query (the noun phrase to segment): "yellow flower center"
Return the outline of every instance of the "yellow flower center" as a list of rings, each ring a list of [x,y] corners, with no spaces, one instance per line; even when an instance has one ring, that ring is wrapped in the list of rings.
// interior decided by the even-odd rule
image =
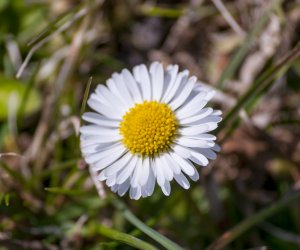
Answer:
[[[175,116],[173,112],[167,104],[156,102],[158,101],[144,101],[143,103],[137,104],[126,113],[123,117],[123,119],[120,124],[120,134],[123,135],[123,144],[133,153],[139,154],[143,156],[153,156],[168,150],[176,135],[178,124]]]

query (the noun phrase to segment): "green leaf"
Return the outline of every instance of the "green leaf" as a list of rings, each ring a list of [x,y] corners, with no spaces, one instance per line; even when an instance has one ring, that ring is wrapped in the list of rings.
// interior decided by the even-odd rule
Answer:
[[[229,125],[237,120],[236,116],[237,116],[238,112],[243,108],[250,110],[254,107],[255,102],[253,102],[254,97],[256,101],[265,93],[266,93],[274,83],[274,78],[275,79],[282,75],[286,70],[300,55],[300,42],[298,44],[274,65],[273,65],[254,81],[253,85],[244,93],[233,107],[227,113],[217,129],[215,131],[217,133],[222,130],[225,126],[230,127]]]
[[[7,206],[9,206],[11,198],[14,196],[15,196],[15,194],[11,192],[9,193],[4,193],[0,194],[0,206],[3,202],[4,200],[4,204]]]
[[[82,190],[76,190],[66,189],[58,187],[49,187],[45,188],[46,191],[54,193],[69,195],[74,196],[83,194],[85,192]]]
[[[266,219],[274,215],[280,211],[294,203],[300,199],[300,190],[292,192],[294,193],[287,194],[287,196],[278,201],[273,203],[273,204],[257,213],[247,218],[230,230],[226,231],[223,235],[211,244],[206,250],[220,250],[225,248],[231,242],[236,239],[248,230],[264,221]]]
[[[166,8],[161,8],[156,6],[154,7],[147,6],[142,9],[143,14],[149,16],[154,16],[170,18],[177,18],[183,15],[184,11],[185,11],[184,9]]]
[[[10,194],[5,194],[4,197],[4,202],[6,206],[9,206],[10,196]]]
[[[153,229],[149,227],[140,220],[126,207],[124,203],[117,199],[113,199],[112,202],[113,205],[122,212],[123,216],[131,223],[138,228],[143,232],[154,240],[159,243],[164,247],[169,250],[180,250],[184,249],[182,248],[174,242],[162,235]]]
[[[262,29],[265,25],[269,19],[269,17],[272,12],[277,5],[280,0],[274,0],[273,3],[267,12],[263,14],[249,34],[246,36],[245,41],[243,44],[234,55],[229,64],[224,71],[220,77],[218,81],[218,88],[223,89],[225,84],[225,81],[233,76],[240,65],[246,54],[250,48],[257,35],[262,31]]]
[[[10,0],[1,0],[0,3],[0,11],[1,11],[8,5],[9,1]]]
[[[82,104],[80,112],[80,116],[81,118],[84,112],[85,112],[87,100],[89,95],[90,88],[92,81],[92,79],[94,78],[90,77],[87,84],[84,95]]]
[[[2,161],[0,159],[0,165],[4,171],[14,179],[21,183],[22,184],[27,187],[29,185],[26,182],[26,181],[20,172],[17,171]]]
[[[26,92],[27,86],[23,83],[19,81],[14,79],[10,79],[0,75],[0,120],[6,119],[10,111],[11,111],[10,102],[16,102],[16,113],[20,107],[21,101]],[[27,97],[27,101],[25,107],[23,107],[24,112],[25,116],[31,114],[39,109],[41,105],[41,98],[38,91],[32,88],[30,92]]]
[[[99,225],[97,231],[102,235],[106,236],[106,237],[126,244],[130,246],[134,247],[138,249],[147,250],[157,250],[157,248],[144,241],[141,240],[135,237],[125,233],[123,233],[113,229],[102,226],[104,225]]]

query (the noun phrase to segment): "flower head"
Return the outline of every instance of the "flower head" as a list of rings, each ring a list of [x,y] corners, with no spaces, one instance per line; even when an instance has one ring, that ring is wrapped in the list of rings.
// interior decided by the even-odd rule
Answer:
[[[120,74],[114,73],[104,86],[99,84],[88,100],[88,105],[96,112],[88,112],[83,114],[83,119],[91,124],[80,128],[81,136],[81,149],[86,161],[91,167],[93,171],[98,172],[99,181],[104,181],[115,192],[122,196],[129,190],[131,198],[136,199],[152,195],[156,181],[165,195],[169,195],[171,190],[170,183],[173,179],[183,188],[188,189],[190,185],[187,176],[194,181],[199,180],[199,174],[194,165],[206,166],[209,159],[214,159],[219,148],[215,143],[216,137],[208,133],[216,128],[221,119],[221,111],[205,108],[206,104],[214,96],[214,91],[197,81],[195,76],[190,77],[187,70],[178,73],[178,65],[169,65],[165,70],[159,62],[153,62],[149,69],[144,65],[139,65],[133,68],[133,74],[125,68]]]

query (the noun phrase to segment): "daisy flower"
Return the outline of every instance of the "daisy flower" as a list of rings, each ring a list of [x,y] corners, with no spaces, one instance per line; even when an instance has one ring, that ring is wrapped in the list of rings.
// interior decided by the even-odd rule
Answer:
[[[90,124],[80,128],[81,136],[81,150],[86,162],[91,165],[92,171],[97,172],[99,181],[106,181],[106,185],[110,187],[112,191],[122,196],[129,190],[130,198],[135,199],[151,196],[157,183],[165,195],[169,195],[171,191],[170,183],[173,179],[186,190],[191,186],[186,176],[195,181],[200,178],[195,166],[205,166],[209,163],[208,159],[215,159],[219,147],[215,143],[216,137],[208,133],[216,128],[221,119],[221,112],[205,106],[215,92],[205,85],[198,82],[196,76],[189,76],[189,71],[178,72],[178,65],[169,65],[165,70],[161,63],[155,62],[150,65],[149,69],[143,64],[134,67],[132,73],[126,69],[119,73],[114,73],[111,78],[107,80],[105,85],[98,85],[95,92],[91,94],[87,102],[90,108],[96,112],[85,112],[82,118]]]

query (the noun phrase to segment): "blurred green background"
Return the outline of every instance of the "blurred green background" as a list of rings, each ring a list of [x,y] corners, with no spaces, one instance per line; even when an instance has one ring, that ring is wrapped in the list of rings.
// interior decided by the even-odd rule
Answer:
[[[300,102],[300,1],[200,0],[183,1],[177,0],[149,1],[131,0],[126,1],[108,0],[81,1],[77,0],[0,0],[0,249],[236,249],[277,249],[292,250],[300,249]],[[205,168],[199,170],[202,178],[187,191],[173,184],[171,196],[166,198],[158,188],[152,197],[135,201],[114,196],[106,187],[98,194],[90,177],[88,168],[82,159],[79,148],[78,129],[80,125],[80,111],[89,79],[93,77],[91,91],[99,83],[103,83],[113,72],[142,63],[148,63],[155,60],[161,61],[164,65],[177,64],[217,90],[217,94],[210,105],[223,110],[224,118],[217,132],[222,149],[217,159]]]

